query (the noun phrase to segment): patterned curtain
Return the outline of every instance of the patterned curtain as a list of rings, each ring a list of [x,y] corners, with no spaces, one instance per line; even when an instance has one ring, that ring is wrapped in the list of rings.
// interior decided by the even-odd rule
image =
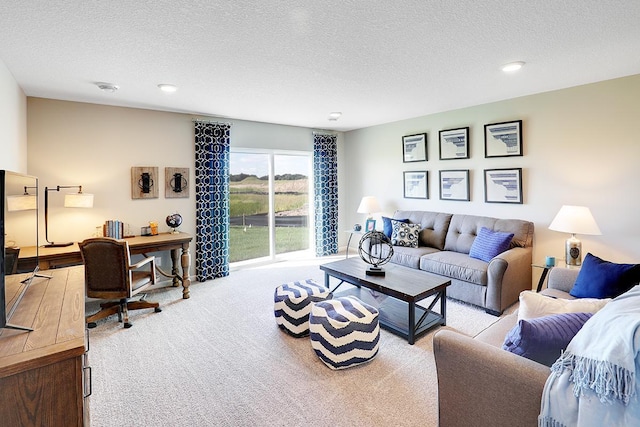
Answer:
[[[229,166],[230,124],[195,121],[195,163],[196,197],[196,279],[201,282],[218,277],[228,276],[229,271]]]
[[[337,144],[335,135],[314,134],[313,170],[314,176],[315,240],[316,256],[323,256],[338,253],[338,197],[337,174]]]

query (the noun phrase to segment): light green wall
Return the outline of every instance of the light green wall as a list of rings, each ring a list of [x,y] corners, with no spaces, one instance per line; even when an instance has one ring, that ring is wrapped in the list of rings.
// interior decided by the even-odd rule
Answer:
[[[364,194],[377,196],[385,213],[390,215],[397,209],[414,209],[532,220],[536,226],[534,260],[543,260],[545,255],[563,256],[564,234],[548,230],[548,226],[562,204],[589,206],[602,231],[603,236],[578,236],[583,242],[583,250],[617,262],[640,262],[640,224],[637,219],[640,203],[637,179],[637,169],[640,152],[640,75],[524,97],[396,122],[345,133],[345,157],[350,164],[349,178],[345,183],[346,198],[342,210],[342,227],[349,228],[354,222],[362,222],[362,215],[355,213],[360,199]],[[483,169],[523,167],[524,205],[515,205],[484,203]],[[484,124],[523,119],[524,156],[484,159]],[[469,169],[471,173],[471,202],[439,201],[438,170]],[[438,130],[470,126],[471,159],[439,161]],[[402,135],[428,132],[428,162],[402,163]],[[403,199],[403,171],[427,170],[429,174],[429,200]],[[346,243],[345,232],[341,240]]]

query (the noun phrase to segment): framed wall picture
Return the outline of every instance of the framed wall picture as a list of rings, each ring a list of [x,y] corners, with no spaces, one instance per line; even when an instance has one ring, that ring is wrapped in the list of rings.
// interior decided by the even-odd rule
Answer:
[[[440,160],[459,159],[469,159],[469,127],[465,127],[463,128],[444,130],[439,131],[439,146]]]
[[[504,203],[523,204],[522,177],[522,168],[513,168],[511,169],[490,169],[484,170],[485,202],[490,203]]]
[[[368,232],[375,231],[376,220],[370,219],[368,219],[365,224],[365,232]]]
[[[428,199],[428,188],[427,171],[404,171],[404,198],[409,198]]]
[[[165,167],[165,198],[189,198],[189,168]]]
[[[516,121],[488,124],[484,125],[485,153],[485,158],[496,157],[523,156],[522,143],[522,119]]]
[[[427,133],[421,133],[419,134],[403,136],[402,138],[403,148],[403,162],[410,162],[427,161]]]
[[[469,170],[442,170],[439,172],[440,184],[440,199],[443,200],[466,201],[470,201],[470,193]]]
[[[158,198],[159,193],[158,167],[131,167],[131,195],[132,199],[141,199]]]

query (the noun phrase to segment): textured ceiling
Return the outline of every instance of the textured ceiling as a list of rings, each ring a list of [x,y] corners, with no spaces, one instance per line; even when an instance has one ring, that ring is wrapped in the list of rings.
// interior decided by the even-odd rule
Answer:
[[[334,130],[349,130],[443,111],[640,73],[640,0],[449,0],[360,1],[352,0],[253,0],[118,0],[4,1],[0,5],[0,57],[28,96],[180,112]],[[517,60],[526,61],[525,68],[511,76],[500,71],[500,65]],[[116,93],[103,93],[94,82],[111,82],[121,87]],[[180,89],[168,95],[158,90],[158,83],[173,83]],[[332,110],[344,113],[338,121],[327,120]]]

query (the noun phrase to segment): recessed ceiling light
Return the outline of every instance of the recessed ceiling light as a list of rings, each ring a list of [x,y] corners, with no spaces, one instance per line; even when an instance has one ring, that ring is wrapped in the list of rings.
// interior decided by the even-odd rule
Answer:
[[[513,72],[518,70],[522,68],[525,63],[526,62],[519,61],[515,61],[517,62],[513,62],[506,64],[502,67],[502,71],[507,72]]]
[[[336,121],[341,117],[342,113],[340,112],[331,112],[329,115],[328,119],[331,121]]]
[[[110,83],[102,82],[101,82],[96,83],[96,84],[98,88],[105,92],[113,93],[119,89],[119,86]]]
[[[176,92],[177,90],[177,86],[170,84],[157,84],[158,88],[164,92],[171,93]]]

